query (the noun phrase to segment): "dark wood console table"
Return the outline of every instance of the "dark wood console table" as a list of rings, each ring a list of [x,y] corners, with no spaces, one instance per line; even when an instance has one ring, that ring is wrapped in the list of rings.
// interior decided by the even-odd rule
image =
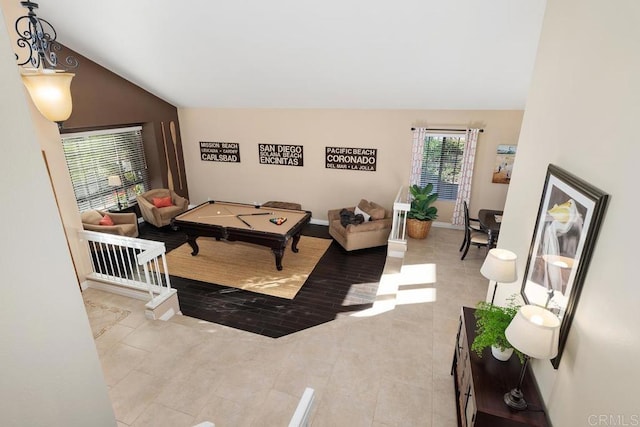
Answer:
[[[529,407],[523,411],[512,410],[503,401],[503,395],[517,385],[522,365],[515,354],[506,362],[499,361],[492,356],[490,348],[485,349],[481,358],[470,349],[475,336],[476,322],[473,308],[463,306],[453,360],[452,373],[454,380],[459,427],[513,427],[532,426],[545,427],[550,426],[543,409],[542,400],[530,370],[526,373],[523,383],[522,390]]]

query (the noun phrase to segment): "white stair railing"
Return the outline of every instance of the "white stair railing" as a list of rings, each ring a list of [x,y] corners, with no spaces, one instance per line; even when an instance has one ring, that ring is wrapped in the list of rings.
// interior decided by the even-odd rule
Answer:
[[[78,235],[89,244],[92,271],[86,278],[115,285],[139,291],[148,292],[151,302],[175,292],[171,288],[165,254],[166,252],[164,243],[160,242],[115,235],[111,234],[82,230]]]
[[[314,404],[315,396],[315,389],[307,387],[299,401],[295,411],[289,423],[289,427],[308,427],[310,423],[311,412]]]
[[[407,249],[406,225],[407,215],[410,208],[410,194],[408,186],[402,186],[399,190],[394,201],[393,210],[393,217],[392,228],[388,243],[388,256],[402,258]]]

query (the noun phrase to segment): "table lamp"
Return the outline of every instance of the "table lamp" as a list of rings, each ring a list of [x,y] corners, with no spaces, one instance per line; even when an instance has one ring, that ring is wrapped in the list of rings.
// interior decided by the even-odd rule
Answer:
[[[517,279],[516,262],[517,258],[516,254],[508,250],[494,248],[489,251],[480,270],[481,274],[487,279],[495,281],[491,303],[493,305],[499,281],[508,283],[513,282]]]
[[[111,187],[121,187],[122,183],[119,175],[113,175],[108,177],[108,185]],[[117,188],[114,192],[118,207],[118,210],[121,210],[122,208],[119,198],[118,192]]]
[[[529,358],[548,359],[554,358],[557,354],[558,350],[560,322],[558,317],[548,310],[542,307],[533,305],[525,305],[520,307],[516,315],[504,332],[509,343],[516,349],[524,354],[524,362],[520,373],[518,385],[504,395],[504,402],[510,407],[517,410],[523,410],[527,408],[527,404],[522,392],[522,384]]]

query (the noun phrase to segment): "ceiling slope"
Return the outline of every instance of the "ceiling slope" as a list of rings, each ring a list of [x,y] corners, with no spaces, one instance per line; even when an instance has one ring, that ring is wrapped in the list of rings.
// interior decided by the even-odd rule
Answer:
[[[410,0],[398,1],[326,0],[320,3],[295,0],[193,1],[149,0],[40,0],[37,14],[55,25],[60,42],[178,107],[262,108],[467,109],[523,109],[533,68],[545,5],[545,0]]]

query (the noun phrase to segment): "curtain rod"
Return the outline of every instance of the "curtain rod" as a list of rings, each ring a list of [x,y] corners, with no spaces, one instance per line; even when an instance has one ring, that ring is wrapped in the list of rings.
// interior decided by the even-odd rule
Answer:
[[[465,132],[468,130],[466,129],[449,129],[429,128],[425,128],[426,130],[431,131],[440,131],[459,132]],[[480,127],[479,132],[484,132],[484,129]],[[416,128],[412,127],[411,129],[412,131],[416,130]]]

